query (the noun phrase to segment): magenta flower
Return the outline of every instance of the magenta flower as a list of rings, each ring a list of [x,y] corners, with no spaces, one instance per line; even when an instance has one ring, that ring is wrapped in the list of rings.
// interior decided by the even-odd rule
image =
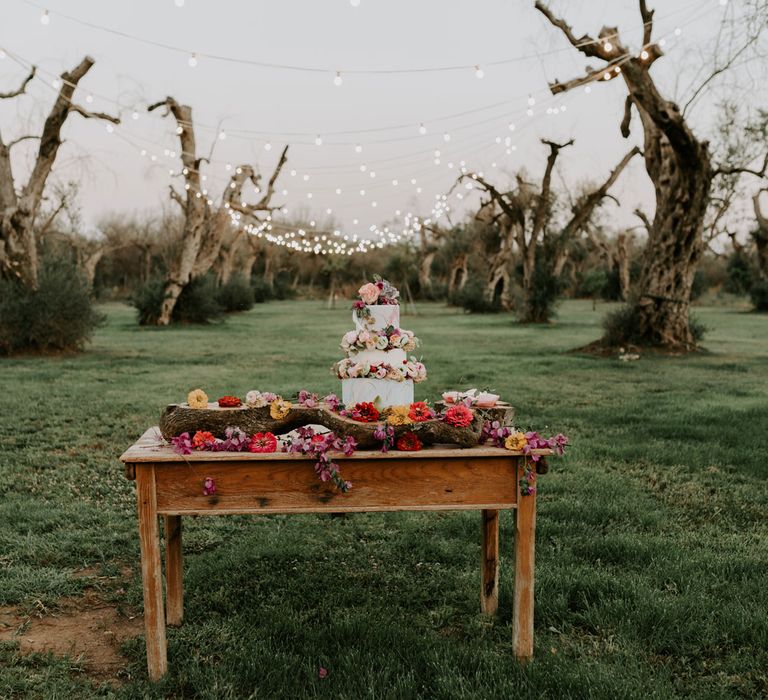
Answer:
[[[330,394],[324,397],[323,397],[322,401],[333,411],[337,411],[341,403],[337,396],[334,394]]]
[[[328,675],[328,670],[324,667],[320,666],[319,668],[318,675],[320,679],[325,679]]]
[[[208,496],[212,496],[216,494],[216,487],[215,480],[211,477],[205,477],[203,484],[203,495]]]
[[[171,438],[171,443],[175,452],[182,455],[187,455],[193,453],[192,444],[190,436],[188,432],[184,432],[178,436]]]

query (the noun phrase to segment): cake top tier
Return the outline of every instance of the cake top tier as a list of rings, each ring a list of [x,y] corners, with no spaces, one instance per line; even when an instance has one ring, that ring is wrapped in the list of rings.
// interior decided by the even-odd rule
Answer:
[[[388,326],[399,327],[399,292],[390,282],[375,274],[374,281],[365,283],[358,291],[359,296],[353,305],[353,319],[358,329],[382,330]]]

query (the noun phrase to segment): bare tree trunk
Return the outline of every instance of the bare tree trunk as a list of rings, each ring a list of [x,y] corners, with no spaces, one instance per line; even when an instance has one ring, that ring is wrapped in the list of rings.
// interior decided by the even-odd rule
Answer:
[[[430,249],[429,251],[422,255],[419,265],[418,280],[419,278],[419,286],[423,294],[430,294],[432,290],[433,285],[431,268],[437,251],[434,249]]]
[[[763,215],[760,203],[760,194],[763,192],[768,192],[768,189],[762,189],[753,196],[753,202],[757,225],[757,229],[752,232],[752,237],[755,243],[756,251],[758,273],[761,279],[768,279],[768,217]]]
[[[615,258],[615,263],[618,273],[620,296],[623,301],[628,301],[630,294],[630,265],[628,245],[628,236],[624,233],[620,233],[617,238],[617,246]]]
[[[707,143],[696,138],[678,107],[662,97],[649,73],[649,67],[663,54],[658,45],[652,42],[653,12],[647,8],[645,0],[640,0],[640,13],[643,20],[643,52],[638,56],[623,45],[616,28],[603,27],[599,42],[587,35],[576,37],[567,23],[553,14],[542,0],[537,0],[535,6],[584,55],[606,61],[608,68],[589,69],[585,76],[564,83],[556,82],[549,85],[554,95],[588,83],[623,78],[628,90],[621,130],[626,138],[629,134],[632,106],[638,110],[644,130],[644,154],[647,171],[654,185],[656,194],[656,212],[650,229],[638,286],[638,295],[633,305],[636,322],[632,333],[644,344],[662,346],[674,349],[693,349],[696,344],[689,323],[690,296],[694,272],[704,248],[702,233],[714,172]],[[621,68],[612,69],[617,59],[621,59]]]
[[[163,300],[157,324],[162,326],[170,324],[175,306],[182,291],[192,280],[207,273],[219,256],[223,239],[232,226],[231,216],[235,213],[249,221],[254,221],[259,213],[272,211],[276,208],[270,206],[276,180],[287,159],[287,146],[283,151],[266,189],[256,204],[246,204],[243,200],[242,188],[248,180],[258,189],[261,178],[250,165],[239,165],[231,177],[223,195],[224,204],[214,211],[206,190],[201,185],[200,168],[204,158],[198,156],[191,107],[180,104],[170,96],[164,100],[147,107],[150,112],[160,107],[166,107],[165,116],[172,115],[177,123],[185,184],[185,195],[180,194],[171,185],[170,196],[184,209],[184,221],[180,253],[170,262]]]
[[[45,122],[41,136],[26,135],[17,138],[6,144],[0,136],[0,273],[7,277],[16,277],[28,286],[35,288],[38,282],[39,269],[37,239],[34,226],[47,181],[62,143],[61,130],[69,114],[76,113],[86,118],[104,119],[119,124],[119,119],[103,113],[91,112],[72,101],[74,93],[80,81],[94,64],[94,60],[87,56],[70,71],[61,74],[61,85],[57,98]],[[19,188],[15,185],[11,159],[11,149],[14,145],[28,139],[39,139],[40,143],[36,159],[27,183]],[[35,77],[36,71],[34,67],[17,90],[0,94],[0,99],[9,99],[23,94],[29,82]]]
[[[81,267],[86,277],[89,287],[93,289],[96,271],[99,263],[105,254],[110,250],[109,246],[101,245],[95,250],[87,254],[83,260]]]
[[[468,274],[467,269],[468,264],[467,255],[463,253],[456,257],[451,269],[448,289],[449,295],[461,290],[466,283]]]

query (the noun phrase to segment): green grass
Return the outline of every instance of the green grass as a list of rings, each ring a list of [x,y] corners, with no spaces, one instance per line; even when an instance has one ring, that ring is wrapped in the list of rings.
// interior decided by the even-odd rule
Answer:
[[[176,697],[671,698],[765,697],[768,693],[768,466],[768,334],[766,317],[728,309],[701,308],[699,318],[708,326],[707,353],[678,358],[647,357],[627,364],[568,352],[596,338],[605,305],[594,312],[589,303],[568,302],[552,327],[522,327],[505,315],[469,316],[435,305],[420,305],[421,315],[402,319],[420,338],[430,380],[416,388],[418,398],[436,399],[446,387],[492,386],[517,407],[520,425],[569,434],[574,448],[540,480],[536,578],[536,659],[524,668],[513,663],[511,650],[512,516],[503,514],[500,617],[492,622],[479,615],[479,515],[475,513],[360,514],[342,519],[308,516],[192,518],[185,527],[186,599],[184,627],[169,630],[170,676],[156,687],[146,680],[143,638],[127,643],[127,684],[115,691],[92,684],[74,660],[19,656],[13,644],[0,645],[0,697]],[[127,306],[107,306],[108,321],[85,354],[70,357],[4,359],[0,365],[0,605],[49,606],[97,581],[72,575],[78,567],[95,566],[108,575],[139,561],[133,484],[125,480],[117,457],[146,427],[156,423],[161,408],[200,385],[212,396],[261,388],[293,395],[300,387],[325,392],[339,388],[328,367],[339,357],[338,340],[352,323],[348,310],[327,311],[316,302],[282,302],[259,306],[218,326],[140,330]],[[141,607],[140,580],[131,578],[124,594],[105,586],[102,594],[119,605]],[[325,681],[316,676],[321,664],[331,672]]]

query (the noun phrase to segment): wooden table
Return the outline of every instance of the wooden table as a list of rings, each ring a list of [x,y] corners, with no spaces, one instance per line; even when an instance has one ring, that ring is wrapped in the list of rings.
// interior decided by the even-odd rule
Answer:
[[[159,429],[151,428],[121,456],[127,478],[136,480],[148,671],[154,681],[167,673],[166,625],[180,625],[183,615],[182,515],[270,514],[387,511],[481,510],[481,566],[480,606],[483,613],[494,614],[498,606],[499,548],[499,510],[515,509],[515,569],[513,615],[513,652],[521,662],[533,657],[534,569],[536,496],[519,494],[519,481],[525,469],[522,453],[486,446],[463,449],[448,446],[428,448],[418,452],[356,452],[351,458],[337,457],[343,476],[354,484],[346,495],[317,480],[311,459],[294,453],[269,454],[197,452],[183,457],[160,443]],[[163,515],[166,559],[166,609],[164,614],[159,518]],[[212,496],[203,495],[203,480],[208,477],[215,479],[216,493]]]

